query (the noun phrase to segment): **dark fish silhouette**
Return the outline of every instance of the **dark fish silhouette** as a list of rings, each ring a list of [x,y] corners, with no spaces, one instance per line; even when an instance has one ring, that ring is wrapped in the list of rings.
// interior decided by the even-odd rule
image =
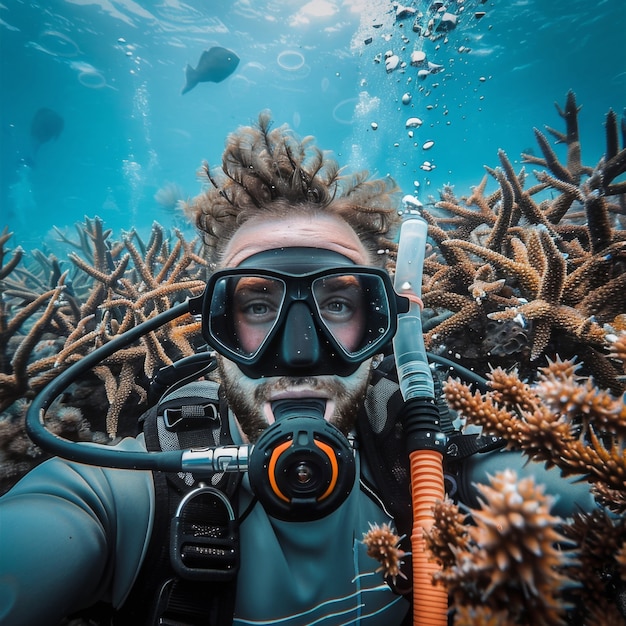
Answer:
[[[186,68],[186,83],[182,91],[183,95],[192,89],[200,82],[221,82],[233,73],[237,66],[240,59],[234,52],[222,47],[213,47],[203,52],[195,69],[188,64]]]
[[[31,136],[33,143],[33,157],[41,145],[59,137],[64,127],[64,120],[59,114],[52,110],[44,107],[37,110],[31,122]]]

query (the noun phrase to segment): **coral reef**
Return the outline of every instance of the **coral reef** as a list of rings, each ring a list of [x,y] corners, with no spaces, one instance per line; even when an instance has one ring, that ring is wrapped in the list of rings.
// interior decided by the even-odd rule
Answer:
[[[492,486],[481,486],[482,508],[469,511],[475,525],[464,526],[457,506],[448,502],[437,505],[435,529],[430,536],[430,548],[444,567],[439,579],[449,587],[455,606],[464,608],[455,625],[487,623],[501,611],[508,613],[507,623],[531,623],[555,625],[570,623],[621,624],[625,618],[626,574],[623,564],[626,545],[626,401],[596,386],[591,378],[576,374],[582,364],[558,359],[539,369],[538,379],[531,385],[520,379],[518,372],[495,368],[489,375],[489,390],[486,394],[473,393],[467,384],[451,379],[443,386],[447,403],[472,425],[481,427],[484,433],[500,437],[533,460],[560,468],[563,475],[573,475],[588,482],[599,507],[592,512],[575,514],[573,519],[563,520],[550,514],[550,501],[538,487],[507,472],[492,478]],[[614,338],[610,355],[623,376],[626,372],[626,330]]]
[[[72,249],[67,262],[37,250],[27,256],[21,248],[7,249],[11,234],[5,229],[0,238],[0,427],[0,461],[3,478],[16,472],[8,467],[13,462],[26,469],[42,458],[33,448],[19,461],[15,439],[22,436],[23,405],[59,373],[97,347],[110,341],[135,325],[202,291],[206,281],[206,262],[198,255],[199,241],[188,242],[178,229],[171,236],[157,223],[153,224],[149,240],[145,243],[134,230],[115,242],[110,230],[105,230],[101,219],[87,219],[76,227],[78,238],[74,239],[57,230],[61,242]],[[51,422],[60,421],[58,429],[76,439],[102,439],[102,430],[113,440],[118,434],[135,434],[137,415],[145,409],[146,392],[151,377],[158,369],[194,352],[200,343],[199,326],[190,315],[164,326],[105,360],[63,397],[60,406],[53,405],[49,412]],[[76,427],[66,407],[79,408],[91,426]],[[118,422],[123,411],[126,421],[120,432]]]
[[[568,148],[565,163],[560,161],[542,131],[534,130],[544,158],[523,154],[523,162],[545,168],[534,172],[539,184],[525,188],[527,176],[523,169],[517,174],[505,152],[499,151],[500,168],[491,169],[469,197],[457,199],[451,187],[445,188],[431,210],[423,210],[436,246],[425,262],[424,301],[430,319],[425,323],[427,347],[438,354],[462,353],[466,365],[485,375],[489,364],[506,366],[516,360],[526,377],[531,375],[546,358],[580,356],[589,372],[601,385],[619,393],[625,385],[604,351],[605,324],[613,324],[626,309],[626,181],[617,180],[626,170],[626,148],[619,149],[619,134],[616,114],[609,112],[606,119],[606,156],[593,168],[582,165],[578,126],[578,107],[573,93],[569,92],[564,110],[557,108],[566,125],[565,134],[548,127],[547,131]],[[486,196],[489,175],[498,182],[499,189]],[[626,124],[622,121],[622,143],[626,145]],[[509,324],[503,334],[499,322]],[[513,341],[502,341],[512,332]]]

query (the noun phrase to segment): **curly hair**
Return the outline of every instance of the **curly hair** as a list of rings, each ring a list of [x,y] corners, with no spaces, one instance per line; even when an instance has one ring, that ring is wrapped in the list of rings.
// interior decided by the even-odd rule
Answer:
[[[382,266],[392,264],[396,249],[393,240],[399,220],[397,194],[399,190],[392,178],[370,179],[367,171],[347,176],[342,175],[338,164],[315,145],[313,137],[298,138],[287,125],[272,129],[270,113],[262,112],[256,126],[242,127],[228,136],[222,159],[221,173],[216,176],[208,165],[204,165],[202,173],[210,181],[206,191],[185,206],[185,212],[192,218],[203,237],[209,262],[214,266],[219,265],[226,245],[239,227],[250,218],[266,215],[285,217],[296,214],[330,214],[341,218],[355,231],[370,254]]]

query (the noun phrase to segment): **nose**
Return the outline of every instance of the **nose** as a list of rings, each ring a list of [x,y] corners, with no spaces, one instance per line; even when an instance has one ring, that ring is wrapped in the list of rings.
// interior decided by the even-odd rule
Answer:
[[[285,365],[289,367],[300,368],[310,367],[317,364],[320,358],[320,346],[313,316],[307,304],[297,300],[291,306],[288,312],[282,336],[280,355]]]

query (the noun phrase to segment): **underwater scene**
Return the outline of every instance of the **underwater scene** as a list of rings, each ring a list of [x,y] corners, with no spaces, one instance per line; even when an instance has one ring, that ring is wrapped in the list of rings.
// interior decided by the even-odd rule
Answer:
[[[159,0],[9,0],[0,8],[0,495],[47,457],[25,434],[25,415],[36,394],[70,366],[148,319],[202,293],[211,270],[183,206],[210,185],[201,168],[219,169],[226,136],[268,110],[275,125],[288,124],[300,138],[310,135],[346,169],[394,179],[400,189],[398,209],[418,211],[429,225],[422,289],[424,342],[431,355],[453,360],[489,382],[482,388],[451,376],[442,381],[442,393],[456,424],[501,439],[531,459],[589,485],[597,508],[563,519],[541,485],[503,471],[480,489],[481,508],[466,510],[447,499],[434,506],[435,523],[425,540],[438,567],[433,579],[448,590],[455,626],[509,624],[613,626],[626,623],[626,26],[624,0],[405,0]],[[69,440],[110,444],[135,434],[137,420],[149,403],[150,381],[160,368],[196,353],[204,344],[197,319],[189,314],[157,329],[99,363],[49,408],[46,422],[50,431]]]

